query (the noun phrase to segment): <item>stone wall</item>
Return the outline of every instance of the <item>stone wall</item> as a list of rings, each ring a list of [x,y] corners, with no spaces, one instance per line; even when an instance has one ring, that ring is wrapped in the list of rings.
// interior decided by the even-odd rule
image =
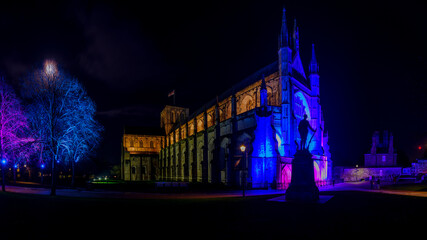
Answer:
[[[158,180],[160,174],[158,164],[158,155],[154,154],[150,154],[140,155],[129,154],[129,152],[125,152],[123,158],[122,166],[123,170],[123,175],[122,179],[126,181],[143,181]]]
[[[373,168],[365,167],[356,168],[354,167],[335,167],[334,170],[334,176],[344,180],[345,181],[359,181],[362,179],[368,178],[371,176],[379,177],[385,179],[391,178],[393,176],[398,176],[402,174],[402,167],[371,167]]]

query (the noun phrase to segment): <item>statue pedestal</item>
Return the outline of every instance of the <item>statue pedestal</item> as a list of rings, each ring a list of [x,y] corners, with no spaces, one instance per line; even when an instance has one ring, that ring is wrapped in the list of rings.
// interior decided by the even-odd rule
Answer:
[[[298,150],[294,156],[292,163],[292,168],[291,183],[286,191],[285,196],[286,200],[290,201],[313,202],[319,200],[319,191],[315,183],[314,174],[314,168],[313,164],[312,155],[308,150]]]

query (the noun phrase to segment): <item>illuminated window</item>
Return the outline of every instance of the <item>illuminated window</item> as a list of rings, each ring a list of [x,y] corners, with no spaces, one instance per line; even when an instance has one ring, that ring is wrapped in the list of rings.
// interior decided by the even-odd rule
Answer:
[[[252,109],[253,102],[251,101],[253,100],[248,100],[248,102],[246,104],[246,111],[248,111]]]
[[[386,162],[386,156],[382,156],[382,162]]]
[[[267,86],[267,105],[276,105],[275,97],[273,95],[273,88],[269,86]]]

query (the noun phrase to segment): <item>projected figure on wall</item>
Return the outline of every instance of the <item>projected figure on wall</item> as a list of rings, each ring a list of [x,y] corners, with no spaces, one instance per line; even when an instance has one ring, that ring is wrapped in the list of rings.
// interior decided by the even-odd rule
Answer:
[[[307,114],[304,114],[304,119],[300,121],[299,126],[298,124],[298,129],[301,139],[301,150],[303,150],[307,148],[306,143],[309,129],[314,132],[316,131],[311,127],[309,122],[307,119]]]

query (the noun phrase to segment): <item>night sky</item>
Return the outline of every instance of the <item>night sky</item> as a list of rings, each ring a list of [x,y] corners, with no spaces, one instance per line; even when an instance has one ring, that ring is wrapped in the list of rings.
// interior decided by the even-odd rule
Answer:
[[[293,18],[297,19],[300,32],[300,52],[306,73],[311,55],[311,43],[315,42],[320,71],[321,102],[333,160],[335,165],[363,164],[363,154],[369,151],[373,130],[388,130],[393,132],[396,147],[412,160],[422,155],[423,150],[416,150],[419,145],[427,148],[427,85],[426,81],[427,63],[427,28],[426,7],[409,1],[401,3],[376,3],[372,1],[339,1],[335,2],[315,1],[181,1],[138,4],[134,1],[99,2],[95,1],[56,2],[10,3],[0,5],[0,72],[18,89],[19,84],[28,72],[37,67],[47,58],[55,59],[61,67],[84,84],[98,108],[97,118],[105,126],[104,141],[97,157],[107,166],[120,163],[120,141],[123,124],[150,126],[160,126],[160,112],[165,104],[172,104],[167,97],[168,92],[175,88],[177,105],[189,107],[192,112],[242,79],[277,59],[277,39],[281,24],[282,6],[286,6],[289,29],[293,24]]]

